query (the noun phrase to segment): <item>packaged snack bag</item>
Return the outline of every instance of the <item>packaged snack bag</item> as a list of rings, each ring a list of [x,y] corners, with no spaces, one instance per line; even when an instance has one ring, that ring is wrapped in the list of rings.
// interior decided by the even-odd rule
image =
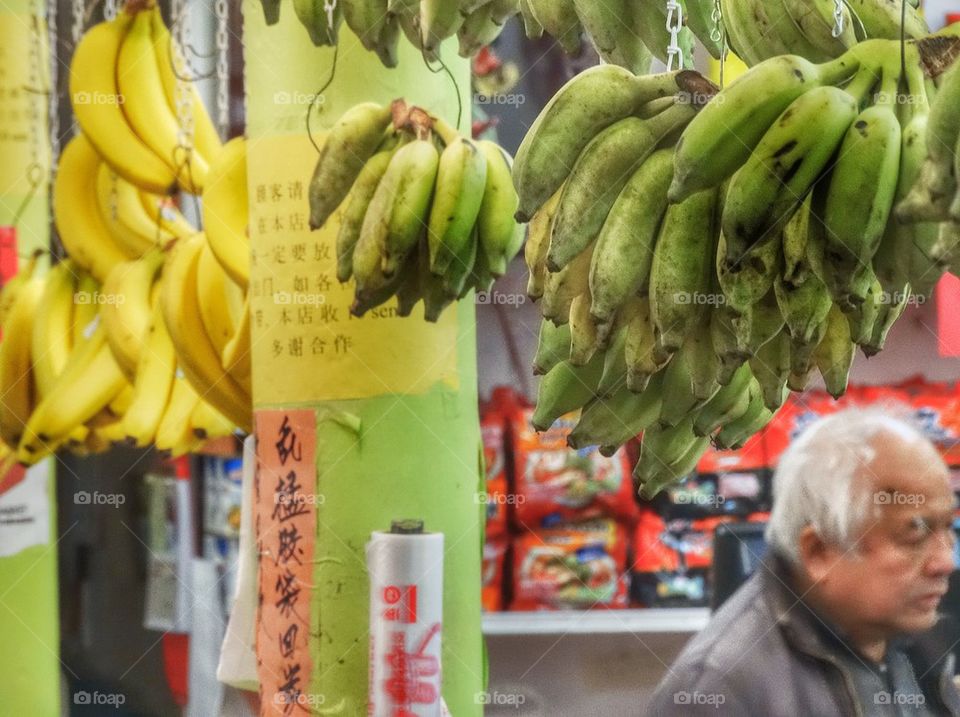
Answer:
[[[623,608],[627,604],[626,565],[627,539],[625,529],[612,520],[600,519],[584,523],[562,524],[533,533],[520,534],[514,541],[513,570],[513,599],[510,610],[534,610],[576,608]]]
[[[520,529],[532,529],[547,515],[556,514],[566,521],[605,516],[631,521],[637,512],[631,469],[623,449],[608,458],[601,455],[595,447],[573,450],[567,446],[566,439],[576,422],[576,414],[571,414],[558,420],[547,432],[537,433],[531,424],[532,409],[520,408],[512,413],[510,425],[516,495],[515,522]]]
[[[509,496],[506,468],[505,439],[505,415],[494,409],[487,408],[481,415],[481,433],[483,445],[486,476],[486,494],[485,498],[486,518],[486,534],[488,538],[504,535],[507,531],[508,520],[507,515]]]
[[[482,609],[487,612],[495,612],[503,610],[504,600],[504,563],[508,542],[506,536],[486,541],[483,550],[481,596]]]

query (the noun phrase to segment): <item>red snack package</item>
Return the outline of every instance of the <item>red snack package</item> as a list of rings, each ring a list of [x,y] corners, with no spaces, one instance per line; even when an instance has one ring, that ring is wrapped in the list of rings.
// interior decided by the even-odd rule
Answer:
[[[489,540],[484,544],[482,564],[481,602],[483,610],[487,612],[495,612],[503,610],[503,592],[504,562],[507,546],[507,539],[504,537],[499,539]]]
[[[483,445],[486,474],[486,496],[485,500],[486,516],[486,534],[488,538],[505,534],[507,530],[507,505],[509,501],[506,466],[504,427],[505,417],[502,413],[492,410],[486,410],[481,420],[481,433]]]
[[[512,610],[532,610],[576,608],[621,608],[627,605],[627,588],[625,574],[627,532],[613,520],[601,519],[583,523],[563,524],[534,533],[520,534],[514,541]]]
[[[577,450],[567,447],[566,440],[577,420],[576,414],[568,414],[557,421],[548,431],[537,433],[531,424],[532,408],[518,408],[512,413],[510,425],[514,462],[516,504],[514,516],[519,528],[535,529],[546,516],[555,514],[565,521],[593,517],[608,516],[630,521],[636,516],[637,510],[630,467],[623,449],[610,458],[602,456],[595,447]]]

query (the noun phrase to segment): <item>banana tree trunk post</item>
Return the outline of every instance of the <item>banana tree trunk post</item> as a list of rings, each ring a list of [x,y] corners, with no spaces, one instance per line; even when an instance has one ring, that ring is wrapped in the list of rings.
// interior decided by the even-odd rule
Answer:
[[[309,664],[300,664],[304,697],[315,714],[365,715],[368,689],[369,585],[363,550],[373,530],[389,530],[393,519],[422,518],[427,532],[442,532],[445,540],[442,664],[444,700],[455,717],[481,716],[485,669],[480,620],[480,575],[483,525],[477,404],[475,314],[472,296],[447,310],[436,326],[422,321],[422,306],[408,319],[395,317],[392,301],[361,320],[348,316],[353,286],[339,286],[335,277],[336,216],[320,231],[309,232],[307,190],[317,155],[304,129],[308,106],[332,72],[334,53],[331,48],[315,48],[289,5],[282,5],[279,24],[266,26],[259,1],[247,0],[243,3],[250,227],[252,251],[251,290],[254,406],[257,412],[259,465],[272,462],[283,433],[281,416],[293,416],[305,456],[313,455],[309,469],[297,477],[317,481],[310,506],[315,512],[315,530],[303,553],[313,575],[294,610],[309,627]],[[457,85],[446,72],[430,72],[416,49],[402,38],[398,69],[386,69],[343,25],[333,81],[317,99],[312,125],[316,141],[349,108],[365,100],[386,104],[399,97],[455,122],[462,104],[461,130],[470,131],[470,64],[457,57],[451,42],[442,53]],[[273,584],[266,584],[261,555],[261,616],[257,642],[280,641]],[[295,666],[272,657],[277,664],[260,665],[274,692]],[[276,698],[262,692],[262,714],[284,713]],[[258,533],[265,549],[278,525],[260,523]],[[310,422],[316,420],[314,447]],[[263,480],[259,490],[274,490]],[[309,621],[303,606],[309,597]]]

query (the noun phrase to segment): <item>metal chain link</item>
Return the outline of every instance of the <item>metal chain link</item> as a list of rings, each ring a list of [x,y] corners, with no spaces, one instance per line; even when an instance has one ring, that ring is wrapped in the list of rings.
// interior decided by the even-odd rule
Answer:
[[[683,27],[683,10],[682,6],[678,0],[667,0],[666,4],[667,12],[666,28],[670,35],[670,40],[667,50],[667,71],[672,71],[675,63],[678,67],[682,67],[684,62],[684,57],[683,52],[678,43],[678,36]]]
[[[728,52],[727,37],[724,21],[721,0],[714,0],[714,5],[711,17],[713,24],[710,35],[711,39],[720,46],[720,75],[719,79],[721,90],[725,85],[725,69]]]
[[[74,47],[78,43],[83,31],[85,20],[85,8],[83,0],[72,0],[71,5],[72,24],[71,29],[71,37]]]
[[[115,19],[118,11],[117,0],[105,0],[104,5],[104,16],[107,21]]]
[[[193,143],[194,130],[190,86],[191,79],[183,74],[187,71],[186,62],[176,73],[175,105],[178,127],[177,140],[179,149],[184,153],[184,157],[178,157],[177,161],[183,161],[189,158]],[[187,9],[186,0],[174,0],[171,5],[174,27],[177,31],[171,54],[175,58],[184,54],[182,48],[189,46],[189,24],[185,20],[184,15]]]
[[[227,139],[230,129],[229,76],[229,9],[227,0],[216,0],[215,11],[217,22],[216,38],[217,60],[216,69],[217,89],[216,102],[218,130],[222,139]]]
[[[51,172],[55,172],[58,165],[60,142],[59,101],[59,70],[58,47],[58,0],[47,0],[46,4],[47,20],[47,36],[48,52],[51,58],[49,76],[48,121],[50,152],[50,166]]]
[[[835,24],[831,35],[835,38],[840,37],[844,31],[844,0],[835,0],[834,18]]]

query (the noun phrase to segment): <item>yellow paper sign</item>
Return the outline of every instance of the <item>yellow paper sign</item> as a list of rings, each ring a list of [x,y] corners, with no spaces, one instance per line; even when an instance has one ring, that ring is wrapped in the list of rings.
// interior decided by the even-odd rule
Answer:
[[[248,140],[248,164],[251,242],[252,246],[251,303],[253,327],[253,365],[268,368],[253,372],[254,404],[259,406],[371,397],[386,394],[421,394],[441,381],[453,389],[458,388],[456,305],[449,307],[435,325],[424,322],[421,303],[408,318],[397,317],[394,298],[358,319],[348,312],[353,300],[353,282],[343,285],[337,281],[335,244],[338,228],[336,213],[321,230],[309,231],[308,185],[318,155],[306,135],[281,135]]]

